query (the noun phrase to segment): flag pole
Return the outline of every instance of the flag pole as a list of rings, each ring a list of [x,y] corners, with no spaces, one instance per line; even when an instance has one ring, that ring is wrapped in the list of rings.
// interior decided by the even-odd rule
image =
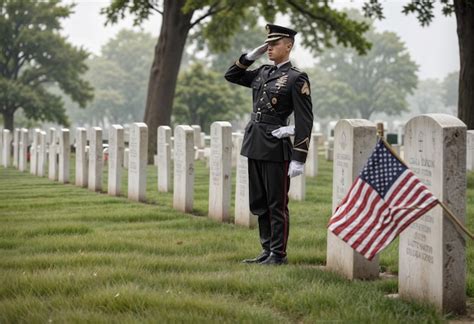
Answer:
[[[438,200],[438,203],[443,209],[455,224],[457,224],[462,230],[467,235],[473,240],[474,240],[474,236],[458,219],[449,209],[444,203]]]
[[[473,240],[474,240],[474,236],[459,220],[450,210],[444,203],[438,200],[438,203],[446,213],[449,217],[453,223],[454,223],[467,235]],[[394,156],[403,164],[407,167],[409,166],[402,160],[402,159],[398,154],[398,153],[394,151],[389,143],[385,140],[383,136],[378,136],[381,140]]]

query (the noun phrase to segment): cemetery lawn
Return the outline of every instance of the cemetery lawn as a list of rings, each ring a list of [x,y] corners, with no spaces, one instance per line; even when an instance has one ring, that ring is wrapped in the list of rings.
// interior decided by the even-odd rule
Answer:
[[[156,167],[148,166],[147,203],[134,203],[123,197],[112,197],[68,184],[64,185],[9,168],[0,168],[0,323],[125,322],[155,323],[178,322],[250,322],[307,323],[337,321],[345,322],[400,323],[440,322],[457,317],[437,314],[433,307],[385,297],[397,292],[397,241],[381,254],[380,262],[383,279],[372,281],[349,281],[323,270],[326,257],[326,224],[331,213],[332,165],[320,156],[320,172],[317,178],[307,178],[306,202],[290,202],[291,225],[288,249],[290,265],[278,267],[240,264],[241,259],[255,256],[260,252],[257,229],[247,229],[231,224],[221,224],[206,218],[209,172],[202,162],[196,162],[195,197],[193,216],[172,210],[172,193],[158,193],[156,189]],[[474,246],[470,240],[467,244],[467,292],[471,305],[474,295]],[[468,177],[468,227],[474,232],[474,172]],[[126,177],[124,173],[122,192],[126,192]],[[70,181],[74,183],[73,158]],[[104,174],[104,189],[107,178]]]

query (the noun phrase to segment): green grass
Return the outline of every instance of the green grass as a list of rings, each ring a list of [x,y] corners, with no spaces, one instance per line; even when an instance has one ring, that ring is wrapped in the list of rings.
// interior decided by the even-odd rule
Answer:
[[[291,223],[288,249],[290,266],[268,267],[241,264],[239,260],[259,254],[257,230],[214,222],[206,218],[207,208],[209,172],[202,162],[196,163],[195,200],[193,214],[184,214],[172,210],[172,194],[156,192],[156,167],[148,167],[147,203],[134,203],[123,197],[111,197],[103,193],[95,193],[70,184],[64,185],[9,168],[0,168],[0,323],[88,322],[92,323],[141,322],[159,323],[168,322],[271,322],[292,323],[335,322],[387,322],[441,322],[451,317],[442,316],[429,306],[384,297],[397,291],[397,278],[369,281],[349,281],[321,269],[326,260],[326,224],[331,212],[332,164],[322,160],[318,178],[307,178],[306,202],[290,202]],[[383,271],[397,272],[397,242],[381,254],[380,263]],[[468,295],[474,298],[473,245],[468,242]],[[474,175],[468,174],[468,226],[472,230]],[[126,177],[124,173],[122,190],[126,193]],[[75,170],[70,170],[73,183]],[[107,179],[104,171],[104,189]]]

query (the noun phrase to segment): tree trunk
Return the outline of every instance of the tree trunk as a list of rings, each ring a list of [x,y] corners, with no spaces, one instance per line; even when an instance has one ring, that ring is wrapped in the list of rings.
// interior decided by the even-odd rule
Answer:
[[[183,52],[186,41],[191,25],[192,12],[183,15],[181,9],[186,0],[165,0],[163,19],[159,37],[155,50],[154,60],[151,68],[148,87],[147,101],[145,110],[144,121],[148,127],[148,159],[149,163],[153,163],[153,157],[156,151],[157,135],[157,128],[161,125],[170,125],[173,102],[180,65]]]
[[[5,111],[2,113],[4,122],[4,129],[7,129],[13,132],[14,128],[14,112],[10,112],[7,108],[6,111]]]
[[[457,22],[457,30],[459,46],[460,58],[459,88],[458,105],[458,117],[467,125],[467,129],[474,129],[474,45],[474,3],[468,4],[469,0],[454,0],[455,10]]]

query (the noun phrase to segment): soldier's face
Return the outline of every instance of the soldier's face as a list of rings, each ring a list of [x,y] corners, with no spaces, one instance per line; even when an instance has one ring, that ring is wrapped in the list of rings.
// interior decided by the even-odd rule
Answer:
[[[269,60],[273,61],[277,64],[284,61],[288,59],[290,51],[291,51],[292,43],[288,42],[283,39],[278,39],[280,40],[273,41],[268,43],[268,46],[267,51]]]

